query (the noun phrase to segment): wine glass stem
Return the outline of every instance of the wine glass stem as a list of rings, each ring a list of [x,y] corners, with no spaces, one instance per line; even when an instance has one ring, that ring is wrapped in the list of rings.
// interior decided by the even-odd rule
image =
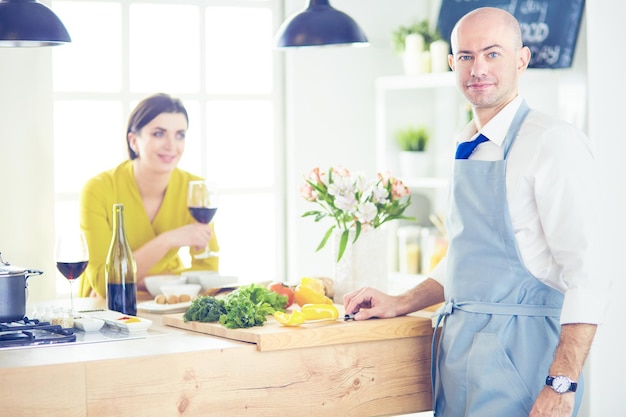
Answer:
[[[75,313],[73,299],[73,280],[70,280],[70,296],[71,312],[72,316],[75,316]]]

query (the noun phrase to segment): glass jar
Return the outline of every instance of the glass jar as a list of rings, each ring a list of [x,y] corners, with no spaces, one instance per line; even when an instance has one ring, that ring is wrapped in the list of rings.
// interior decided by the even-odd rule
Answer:
[[[398,240],[398,262],[399,272],[407,274],[421,274],[421,241],[422,227],[418,226],[404,226],[398,228],[397,232]]]

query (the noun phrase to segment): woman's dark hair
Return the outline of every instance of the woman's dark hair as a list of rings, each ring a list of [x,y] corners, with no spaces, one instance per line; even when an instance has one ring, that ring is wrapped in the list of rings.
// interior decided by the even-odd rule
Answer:
[[[135,160],[138,156],[131,147],[128,137],[128,133],[133,133],[138,134],[141,129],[161,113],[180,113],[184,115],[188,124],[189,121],[187,112],[181,100],[172,97],[163,93],[158,93],[144,99],[138,104],[130,115],[128,121],[126,137],[130,160]]]

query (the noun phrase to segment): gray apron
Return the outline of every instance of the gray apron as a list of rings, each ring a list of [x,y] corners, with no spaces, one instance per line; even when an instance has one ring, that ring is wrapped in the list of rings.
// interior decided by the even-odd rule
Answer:
[[[433,379],[434,409],[436,417],[527,417],[537,396],[544,385],[559,337],[560,329],[559,319],[563,301],[563,294],[538,281],[525,267],[521,258],[512,226],[507,202],[505,170],[508,153],[529,110],[524,101],[515,116],[504,141],[504,160],[492,161],[468,160],[455,160],[447,227],[449,246],[446,269],[445,302],[439,312],[439,322],[443,320],[438,347],[433,341]],[[577,394],[575,416],[578,410],[583,389],[581,378]]]

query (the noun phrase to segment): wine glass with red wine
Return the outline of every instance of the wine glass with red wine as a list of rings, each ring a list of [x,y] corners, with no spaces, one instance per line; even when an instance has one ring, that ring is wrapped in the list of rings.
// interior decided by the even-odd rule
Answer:
[[[190,181],[189,183],[187,205],[191,214],[194,218],[197,221],[204,224],[209,224],[212,220],[217,210],[217,193],[215,187],[204,181],[201,180],[197,181]],[[194,254],[194,258],[201,259],[218,256],[214,253],[210,252],[207,244],[203,253]]]
[[[75,314],[73,299],[73,282],[79,278],[86,268],[89,260],[89,253],[84,233],[80,230],[62,232],[57,241],[55,256],[57,269],[70,283],[70,297],[72,314]]]

